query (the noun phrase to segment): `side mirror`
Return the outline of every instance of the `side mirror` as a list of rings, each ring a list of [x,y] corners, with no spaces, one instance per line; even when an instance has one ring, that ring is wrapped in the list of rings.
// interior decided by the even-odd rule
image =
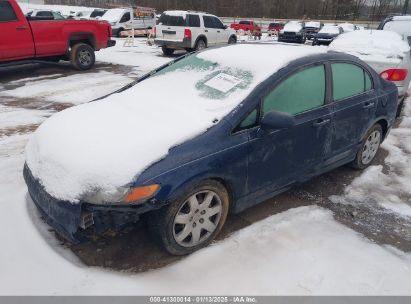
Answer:
[[[269,112],[264,115],[261,121],[261,127],[264,129],[286,129],[291,127],[295,125],[295,121],[294,116],[291,115],[287,113],[281,112],[271,111],[273,112]]]

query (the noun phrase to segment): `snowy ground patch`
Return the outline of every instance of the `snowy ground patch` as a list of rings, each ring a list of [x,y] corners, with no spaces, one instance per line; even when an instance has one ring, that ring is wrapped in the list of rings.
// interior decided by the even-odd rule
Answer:
[[[164,64],[165,64],[173,59],[173,57],[169,57],[163,56],[162,49],[156,46],[151,46],[147,44],[147,38],[134,38],[134,46],[124,46],[125,39],[116,39],[116,46],[107,49],[103,49],[96,53],[96,61],[105,62],[115,64],[127,65],[135,67],[139,71],[145,73]]]
[[[24,85],[13,90],[1,91],[0,96],[7,96],[15,98],[34,98],[51,102],[57,102],[75,104],[79,104],[87,102],[110,93],[131,82],[133,80],[126,76],[104,71],[86,73],[73,75],[51,79],[41,79],[37,80],[33,79],[24,82]]]

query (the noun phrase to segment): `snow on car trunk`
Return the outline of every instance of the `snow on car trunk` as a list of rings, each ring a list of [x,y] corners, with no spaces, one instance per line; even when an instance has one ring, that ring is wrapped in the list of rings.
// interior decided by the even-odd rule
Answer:
[[[405,57],[409,57],[410,47],[397,33],[387,31],[375,30],[363,30],[342,34],[330,44],[329,49],[330,50],[348,53],[358,57],[372,66],[377,72],[381,72],[388,67],[395,67],[400,64]]]
[[[48,192],[54,197],[75,203],[85,196],[96,192],[105,193],[115,193],[119,187],[125,186],[147,167],[165,156],[170,148],[204,132],[240,104],[255,86],[293,60],[307,55],[325,52],[327,50],[302,46],[235,45],[230,47],[209,50],[189,57],[167,68],[158,74],[121,93],[114,94],[103,100],[70,108],[53,116],[40,126],[31,139],[27,147],[27,162],[34,176],[39,179]],[[251,61],[243,60],[252,52],[258,60]]]

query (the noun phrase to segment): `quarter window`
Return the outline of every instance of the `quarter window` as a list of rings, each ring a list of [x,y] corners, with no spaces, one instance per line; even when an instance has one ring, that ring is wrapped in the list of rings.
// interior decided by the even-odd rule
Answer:
[[[253,126],[257,123],[257,119],[258,111],[255,109],[241,122],[237,129],[241,130],[244,129],[249,128]]]
[[[325,99],[325,72],[324,65],[318,65],[320,66],[311,67],[294,74],[281,83],[270,93],[263,99],[263,109],[264,113],[272,111],[276,111],[288,113],[293,115],[307,111],[324,105]]]
[[[9,2],[5,1],[0,1],[0,22],[16,21],[17,19],[17,17],[14,11]]]
[[[347,63],[336,63],[331,65],[332,69],[333,77],[333,100],[336,101],[351,97],[362,93],[366,91],[371,90],[372,84],[369,74],[362,68],[356,65]]]

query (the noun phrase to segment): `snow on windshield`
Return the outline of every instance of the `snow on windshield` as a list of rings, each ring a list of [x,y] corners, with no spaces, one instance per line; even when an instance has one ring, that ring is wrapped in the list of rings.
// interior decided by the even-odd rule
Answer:
[[[103,100],[70,108],[56,114],[42,124],[32,137],[27,147],[26,160],[32,172],[52,196],[75,203],[85,196],[95,192],[114,193],[118,188],[131,182],[135,176],[152,164],[167,155],[170,148],[203,133],[239,105],[252,90],[257,85],[291,61],[307,55],[326,52],[321,48],[314,48],[306,46],[236,45],[228,47],[208,50],[191,56],[180,61],[154,76],[121,93],[112,95]],[[243,60],[252,52],[257,60]]]
[[[311,22],[307,22],[305,25],[305,27],[321,28],[319,27],[321,27],[321,23],[320,22],[310,21]]]
[[[330,34],[337,34],[341,33],[339,31],[339,27],[337,26],[324,26],[319,32],[319,33]]]
[[[283,29],[284,32],[299,32],[302,28],[302,27],[301,23],[295,22],[290,22],[286,24],[285,25]]]
[[[408,39],[406,38],[410,36],[411,36],[411,18],[409,17],[409,19],[393,19],[396,21],[390,21],[385,24],[383,29],[388,31],[392,31],[397,33],[401,35],[404,40]],[[404,17],[408,17],[409,16],[404,16]]]
[[[343,32],[350,32],[355,30],[355,26],[353,24],[347,23],[343,23],[338,25],[339,26],[345,31]]]
[[[409,45],[404,41],[401,38],[397,33],[383,30],[363,30],[343,34],[333,41],[329,47],[330,50],[346,52],[354,55],[367,56],[371,56],[376,58],[380,57],[385,58],[404,58],[404,53],[408,53],[410,49]]]

